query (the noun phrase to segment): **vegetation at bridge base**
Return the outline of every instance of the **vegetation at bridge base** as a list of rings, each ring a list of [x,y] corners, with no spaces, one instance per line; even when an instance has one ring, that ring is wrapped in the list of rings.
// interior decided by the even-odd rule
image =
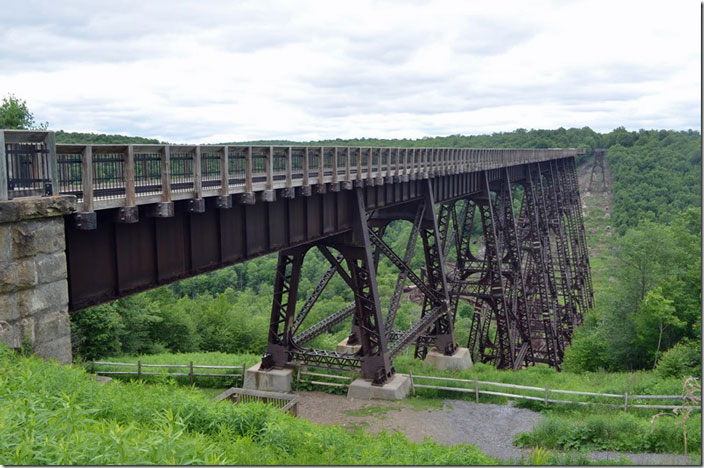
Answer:
[[[633,453],[683,453],[683,434],[681,422],[671,418],[659,418],[651,425],[649,418],[617,410],[592,410],[581,408],[577,410],[562,410],[548,413],[544,419],[537,423],[532,432],[520,434],[515,441],[518,447],[540,447],[561,450],[604,450]],[[701,422],[698,417],[687,421],[687,434],[689,453],[701,454]]]
[[[0,349],[0,407],[13,410],[0,411],[0,464],[80,464],[84,465],[121,464],[241,464],[252,465],[275,464],[359,464],[376,465],[381,464],[484,465],[498,462],[481,453],[476,447],[466,445],[444,446],[428,440],[421,443],[410,443],[403,435],[382,433],[372,437],[361,430],[351,433],[339,427],[320,426],[289,416],[263,404],[232,405],[228,402],[213,403],[195,390],[170,384],[116,383],[101,385],[79,368],[72,368],[18,355],[2,345]]]

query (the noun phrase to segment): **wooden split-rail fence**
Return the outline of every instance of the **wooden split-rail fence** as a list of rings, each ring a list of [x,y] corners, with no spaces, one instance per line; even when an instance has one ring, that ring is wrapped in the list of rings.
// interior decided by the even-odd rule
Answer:
[[[588,392],[551,388],[549,384],[539,387],[480,380],[432,376],[415,375],[411,374],[411,390],[414,395],[418,389],[434,390],[469,394],[473,394],[477,403],[480,399],[480,395],[485,395],[542,402],[546,405],[556,404],[597,405],[618,408],[623,408],[624,412],[631,408],[641,408],[659,410],[677,409],[685,405],[685,398],[681,395],[653,395],[631,394],[627,391],[623,394]],[[187,364],[146,364],[139,361],[135,363],[124,363],[95,361],[91,363],[93,372],[102,375],[135,375],[138,379],[144,376],[164,375],[169,376],[188,376],[191,384],[197,376],[239,378],[243,382],[246,369],[245,364],[238,366],[195,365],[192,361]],[[343,388],[347,387],[353,378],[348,376],[311,372],[299,366],[296,372],[296,382],[328,387]],[[615,403],[599,401],[585,401],[557,398],[561,395],[570,395],[581,397],[605,398]],[[137,367],[135,371],[112,371],[96,370],[95,366]],[[188,369],[188,372],[156,372],[144,371],[145,368],[165,368]],[[208,369],[231,370],[231,373],[196,373],[195,369]],[[658,404],[658,400],[676,401],[680,404],[672,405]],[[534,395],[508,393],[512,390],[534,392]],[[446,385],[434,385],[418,382],[427,381],[444,382]],[[497,387],[509,390],[505,391],[489,390],[481,387]],[[701,397],[697,399],[701,406]],[[326,380],[336,380],[332,382]]]

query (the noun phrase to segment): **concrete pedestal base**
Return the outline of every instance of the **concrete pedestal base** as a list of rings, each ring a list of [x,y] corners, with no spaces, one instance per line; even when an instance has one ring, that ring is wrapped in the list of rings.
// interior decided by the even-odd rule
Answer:
[[[459,347],[452,356],[448,356],[434,349],[430,350],[425,358],[425,362],[431,365],[438,370],[465,370],[471,368],[473,365],[470,353],[468,348]]]
[[[361,349],[361,345],[348,345],[348,338],[346,338],[336,345],[336,350],[338,353],[351,354],[355,353]]]
[[[248,389],[286,393],[291,391],[293,378],[293,369],[288,368],[280,369],[276,369],[260,370],[261,362],[246,370],[244,379],[243,388]]]
[[[374,399],[393,400],[406,398],[409,393],[411,388],[411,380],[409,376],[405,374],[395,374],[382,386],[376,386],[372,385],[371,381],[360,378],[353,381],[349,386],[347,397],[353,399],[367,400]]]

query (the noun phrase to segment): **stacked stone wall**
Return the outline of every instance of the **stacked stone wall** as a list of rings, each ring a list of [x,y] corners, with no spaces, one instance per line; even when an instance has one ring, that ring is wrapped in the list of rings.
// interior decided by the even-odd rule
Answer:
[[[0,340],[14,348],[30,346],[34,353],[42,357],[55,359],[62,363],[71,363],[71,349],[70,326],[68,311],[68,290],[65,248],[64,215],[75,211],[75,197],[52,197],[23,198],[0,202]]]

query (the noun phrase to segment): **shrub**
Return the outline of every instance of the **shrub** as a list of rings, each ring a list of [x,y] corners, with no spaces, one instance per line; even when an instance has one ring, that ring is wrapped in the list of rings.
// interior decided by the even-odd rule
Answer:
[[[697,376],[701,376],[701,349],[694,342],[684,341],[675,345],[662,355],[657,366],[657,372],[664,377],[674,377]]]

